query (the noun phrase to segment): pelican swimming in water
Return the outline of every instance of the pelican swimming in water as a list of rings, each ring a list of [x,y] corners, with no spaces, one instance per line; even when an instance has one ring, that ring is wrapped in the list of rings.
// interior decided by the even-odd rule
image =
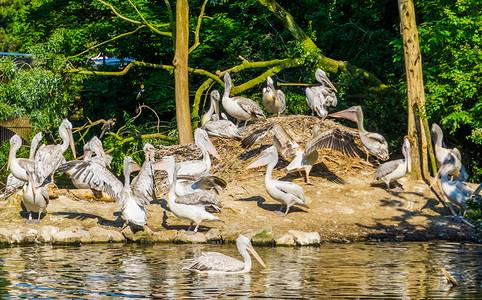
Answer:
[[[462,164],[461,159],[461,155],[460,151],[456,148],[451,149],[443,147],[443,133],[441,129],[437,124],[433,123],[432,126],[431,131],[434,138],[434,147],[437,165],[438,169],[442,166],[443,162],[449,153],[453,153],[455,161],[454,169],[448,175],[452,177],[453,180],[460,181],[468,181],[468,174],[465,168]]]
[[[155,189],[155,177],[153,165],[155,158],[156,148],[149,143],[145,143],[143,149],[145,156],[145,160],[138,174],[132,181],[131,187],[136,195],[143,200],[146,205],[150,203],[151,200],[157,203],[157,199]]]
[[[235,138],[239,139],[242,138],[240,129],[233,123],[225,117],[224,112],[222,115],[224,119],[219,119],[219,105],[220,95],[217,90],[213,90],[210,95],[211,99],[211,104],[210,108],[207,113],[203,116],[201,120],[202,128],[206,131],[209,136],[215,136],[223,138]]]
[[[242,235],[240,235],[236,241],[237,247],[239,252],[243,258],[244,262],[217,252],[204,252],[201,256],[196,258],[189,266],[183,268],[183,270],[199,273],[219,273],[223,274],[234,273],[246,273],[250,272],[252,265],[252,261],[248,251],[252,253],[253,255],[263,267],[267,269],[266,265],[253,247],[249,239]]]
[[[317,69],[315,73],[315,78],[318,82],[322,84],[321,86],[315,86],[306,88],[305,92],[306,98],[307,103],[312,111],[313,116],[315,112],[320,118],[325,119],[328,113],[326,107],[329,106],[335,107],[337,104],[337,100],[335,92],[338,92],[334,86],[329,79],[326,74],[322,69]]]
[[[59,128],[59,136],[62,138],[63,142],[62,144],[52,145],[42,145],[38,150],[35,155],[35,173],[37,178],[36,181],[43,184],[46,180],[53,181],[53,174],[58,167],[65,161],[63,154],[69,147],[69,143],[73,154],[74,158],[76,158],[76,154],[72,132],[72,124],[66,119],[64,119]]]
[[[323,132],[320,131],[319,125],[315,125],[313,138],[306,144],[304,149],[288,134],[280,124],[272,124],[255,131],[244,139],[240,145],[244,148],[248,148],[272,130],[273,134],[273,143],[284,158],[292,161],[283,171],[288,172],[299,170],[304,170],[306,177],[306,183],[311,185],[309,174],[313,166],[318,160],[318,149],[333,149],[341,152],[350,157],[355,157],[357,152],[359,151],[354,142],[353,137],[337,129],[333,129]]]
[[[466,212],[466,202],[474,193],[474,189],[462,182],[458,181],[450,181],[448,178],[449,174],[454,171],[455,168],[456,158],[453,153],[449,153],[445,158],[441,167],[436,175],[432,181],[430,187],[431,187],[441,178],[441,189],[444,194],[449,200],[451,202],[456,205],[460,208],[459,214],[456,218],[457,220],[464,219]]]
[[[242,97],[240,96],[230,97],[230,93],[233,85],[231,79],[230,75],[227,71],[224,76],[225,90],[223,95],[222,102],[223,106],[227,113],[236,119],[238,126],[240,121],[245,121],[244,128],[245,128],[248,121],[253,120],[262,119],[266,119],[266,118],[260,106],[254,101],[248,98]]]
[[[307,207],[302,187],[292,182],[276,180],[272,179],[272,172],[278,161],[278,153],[276,146],[272,146],[263,151],[263,152],[256,160],[246,167],[246,169],[267,165],[265,180],[265,186],[266,190],[271,197],[285,205],[286,205],[286,210],[283,216],[287,215],[289,210],[292,205],[299,205]]]
[[[211,166],[211,160],[208,153],[210,153],[219,160],[221,160],[214,146],[210,140],[205,130],[198,128],[194,131],[194,137],[196,145],[198,146],[202,153],[202,160],[195,160],[180,162],[179,164],[180,168],[178,172],[179,175],[195,175],[205,173],[209,173]]]
[[[269,75],[267,78],[267,85],[262,91],[262,99],[265,109],[268,113],[270,118],[273,113],[279,116],[285,111],[286,107],[286,102],[284,93],[280,90],[275,89],[273,80]]]
[[[130,176],[132,172],[142,169],[130,156],[125,156],[123,164],[124,184],[105,167],[92,161],[70,161],[63,164],[58,170],[61,172],[67,172],[73,168],[77,169],[72,174],[72,176],[82,176],[88,179],[88,184],[91,189],[99,190],[103,191],[116,200],[120,207],[124,218],[126,222],[120,230],[122,231],[129,223],[142,227],[146,225],[147,221],[147,217],[144,205],[145,203],[141,196],[136,194],[131,187],[130,182]]]
[[[370,154],[374,155],[379,159],[384,161],[388,160],[389,156],[388,149],[388,143],[382,135],[373,132],[369,132],[364,129],[363,120],[363,112],[361,106],[353,106],[346,109],[329,115],[330,117],[341,118],[345,118],[350,120],[356,123],[358,128],[360,139],[363,147],[366,153],[366,158],[367,162]]]
[[[374,178],[375,182],[379,181],[383,181],[387,185],[387,189],[390,194],[392,194],[390,187],[390,182],[397,179],[401,178],[411,171],[410,145],[409,139],[405,138],[404,143],[402,147],[402,152],[405,158],[386,162],[377,167]]]
[[[27,181],[16,178],[13,172],[8,175],[5,190],[1,198],[7,198],[18,189],[22,188]],[[32,139],[30,149],[29,159],[32,163],[34,160],[34,158],[37,147],[40,142],[42,138],[42,132],[38,132]],[[18,160],[16,157],[16,153],[20,147],[16,149],[15,148],[22,143],[21,139],[16,138],[12,140],[13,136],[10,141],[11,149],[9,155],[9,160],[13,159],[14,160]],[[18,171],[23,173],[26,171],[19,170]],[[25,172],[26,177],[25,178],[29,179]],[[13,148],[11,146],[16,143]],[[18,164],[19,161],[15,162]]]
[[[221,221],[219,218],[206,211],[206,206],[212,206],[218,211],[222,203],[218,200],[214,194],[208,192],[204,193],[195,192],[186,194],[182,196],[176,195],[177,175],[180,165],[175,163],[174,157],[170,156],[167,156],[155,163],[157,169],[162,169],[166,171],[168,175],[168,181],[170,185],[168,200],[168,204],[171,211],[175,216],[181,219],[187,219],[191,221],[190,225],[187,231],[190,232],[193,223],[197,223],[193,233],[197,233],[200,223],[203,221]]]
[[[23,202],[26,209],[29,215],[28,223],[33,222],[40,223],[41,214],[46,211],[46,208],[49,202],[49,195],[46,186],[36,187],[36,183],[34,179],[34,164],[25,164],[25,170],[28,176],[28,181],[23,187]],[[36,222],[32,220],[32,212],[38,213],[38,219]]]

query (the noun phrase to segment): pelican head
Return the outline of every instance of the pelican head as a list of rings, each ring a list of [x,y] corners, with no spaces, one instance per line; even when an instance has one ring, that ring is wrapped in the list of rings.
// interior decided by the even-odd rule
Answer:
[[[238,251],[242,253],[244,250],[245,249],[249,251],[257,260],[264,268],[268,269],[268,268],[256,251],[253,247],[249,239],[246,237],[242,235],[241,235],[237,238],[236,242],[238,250]]]
[[[12,161],[16,155],[16,153],[21,146],[22,144],[22,140],[19,135],[15,134],[15,135],[11,137],[10,142],[10,147],[7,165],[7,170],[9,170],[10,165]]]
[[[110,162],[105,153],[103,147],[102,141],[98,138],[95,136],[85,145],[89,145],[87,147],[88,150],[92,151],[102,158],[106,163],[106,164],[110,169]],[[86,149],[84,144],[84,153]]]
[[[402,152],[403,152],[406,158],[408,172],[411,172],[411,164],[410,147],[410,143],[408,138],[405,138],[404,141],[402,148]]]
[[[33,166],[30,164],[25,164],[24,167],[27,174],[30,185],[32,188],[33,194],[36,194],[36,184],[34,184],[34,177],[33,179],[34,170]]]
[[[431,188],[437,181],[439,179],[444,175],[446,175],[451,172],[455,169],[455,160],[456,160],[455,156],[451,153],[449,153],[445,158],[441,167],[436,175],[432,181],[429,188]]]
[[[214,105],[214,110],[216,115],[219,115],[219,108],[220,94],[218,90],[213,90],[210,94],[211,100]]]
[[[331,114],[330,114],[327,116],[338,118],[343,118],[348,119],[356,123],[358,123],[359,119],[358,114],[363,111],[362,110],[361,106],[353,106],[344,110]]]
[[[139,171],[141,168],[130,156],[126,156],[125,155],[123,164],[124,170],[124,176],[127,177],[133,172],[135,171]]]
[[[229,97],[229,94],[231,90],[232,86],[232,82],[230,74],[227,72],[226,72],[223,79],[224,79],[225,89],[225,96],[227,93],[227,97]]]
[[[204,147],[207,151],[219,160],[221,160],[214,146],[208,136],[207,132],[201,128],[197,128],[194,133],[195,142],[200,148]]]
[[[325,83],[336,92],[337,92],[337,90],[331,82],[324,71],[321,69],[317,69],[315,73],[315,79],[319,82],[321,83]]]
[[[248,169],[266,165],[270,162],[275,159],[277,160],[278,155],[276,146],[273,145],[263,151],[261,155],[254,161],[249,165],[245,168]]]
[[[145,153],[145,159],[147,160],[154,159],[154,157],[156,149],[153,145],[149,143],[145,143],[143,147],[144,155]]]
[[[62,138],[64,141],[68,141],[70,145],[74,158],[75,159],[76,158],[76,154],[73,136],[72,131],[72,124],[66,119],[64,119],[61,124],[59,128],[59,134]]]
[[[275,90],[274,86],[274,82],[272,78],[269,75],[267,78],[267,86],[273,90],[273,91]]]

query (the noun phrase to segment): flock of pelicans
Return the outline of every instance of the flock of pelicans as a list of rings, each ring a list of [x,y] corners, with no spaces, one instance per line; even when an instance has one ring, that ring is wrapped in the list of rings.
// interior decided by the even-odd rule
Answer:
[[[112,157],[105,154],[100,140],[96,136],[84,145],[83,160],[66,161],[63,154],[70,146],[76,159],[71,123],[66,118],[59,127],[59,135],[62,139],[62,144],[42,145],[36,150],[42,138],[41,132],[33,138],[28,159],[15,157],[23,141],[17,134],[11,138],[7,169],[11,170],[7,183],[7,189],[23,188],[23,202],[28,213],[28,222],[38,223],[49,202],[48,190],[45,185],[52,182],[55,170],[68,174],[76,187],[92,189],[96,196],[104,192],[116,200],[120,207],[125,221],[122,231],[128,224],[143,227],[148,222],[144,205],[156,200],[154,173],[157,169],[166,171],[169,186],[168,207],[176,217],[191,221],[188,233],[197,233],[201,221],[221,221],[212,213],[220,211],[221,202],[216,196],[216,192],[226,186],[226,181],[209,173],[211,168],[210,154],[219,159],[218,153],[208,136],[241,139],[247,122],[266,118],[260,106],[249,98],[229,96],[232,85],[230,74],[226,73],[224,77],[225,89],[222,102],[225,112],[237,120],[235,124],[219,111],[220,93],[215,90],[211,92],[211,107],[201,119],[201,127],[194,131],[195,142],[202,152],[202,159],[179,162],[172,156],[167,156],[155,161],[155,147],[148,143],[143,146],[145,160],[141,167],[129,156],[125,156],[123,166],[124,184],[108,170]],[[245,137],[241,142],[242,148],[248,148],[265,135],[272,134],[273,144],[245,169],[267,165],[265,180],[266,190],[272,198],[282,203],[281,215],[286,216],[293,205],[306,206],[303,188],[295,183],[273,179],[272,174],[280,155],[291,162],[284,170],[288,171],[305,170],[307,184],[311,184],[309,174],[312,167],[318,160],[318,149],[331,148],[353,158],[360,152],[352,136],[337,129],[322,132],[317,124],[313,129],[313,137],[303,148],[283,129],[282,125],[267,121],[265,126]],[[462,182],[467,180],[467,174],[461,163],[460,151],[443,147],[441,128],[433,123],[432,130],[435,140],[435,152],[440,169],[434,181],[441,177],[443,191],[449,200],[460,207],[460,215],[465,216],[465,201],[474,191]],[[198,272],[249,272],[251,265],[249,250],[262,265],[266,266],[252,246],[249,239],[240,235],[236,243],[245,262],[214,252],[205,253],[185,269]],[[365,131],[363,124],[363,112],[359,105],[329,115],[330,117],[350,119],[357,124],[360,140],[366,155],[366,161],[371,154],[384,161],[389,159],[387,142],[381,134]],[[318,69],[314,76],[321,85],[307,87],[306,100],[312,110],[322,121],[328,116],[327,107],[333,107],[337,105],[336,90],[322,69]],[[375,172],[375,181],[384,181],[390,194],[390,183],[404,176],[411,167],[409,139],[405,139],[402,147],[403,159],[389,161],[379,165]],[[268,114],[282,116],[286,106],[285,97],[282,91],[275,89],[273,79],[267,77],[267,86],[263,90],[263,105]],[[38,221],[32,221],[32,213],[38,213]],[[140,171],[131,183],[131,173]],[[241,121],[245,121],[244,128],[237,127]],[[283,204],[286,208],[283,214]]]

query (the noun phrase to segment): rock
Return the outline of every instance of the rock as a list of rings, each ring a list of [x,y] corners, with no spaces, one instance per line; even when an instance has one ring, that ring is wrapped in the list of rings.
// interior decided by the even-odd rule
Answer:
[[[288,233],[293,236],[294,239],[296,244],[304,246],[305,245],[319,245],[321,241],[321,238],[318,232],[308,232],[310,233],[300,231],[290,230],[289,229]]]
[[[178,231],[176,230],[167,230],[165,231],[155,232],[153,238],[155,242],[172,242],[177,239],[178,235]]]
[[[116,242],[125,241],[125,239],[123,235],[119,232],[114,230],[108,230],[103,228],[99,226],[96,226],[89,229],[89,232],[92,242]]]
[[[208,242],[214,241],[218,241],[222,240],[222,238],[219,229],[215,228],[211,228],[205,235]]]
[[[178,237],[176,241],[178,241],[184,243],[206,243],[207,240],[205,235],[204,234],[200,232],[195,232],[197,233],[190,235],[188,233],[187,235],[185,230],[180,230],[178,233]]]
[[[0,244],[11,244],[11,237],[12,233],[9,229],[5,228],[0,228]]]
[[[44,243],[48,243],[53,241],[53,235],[59,231],[59,228],[54,226],[42,226],[39,231],[38,233],[38,237],[37,237],[39,241]]]
[[[53,238],[52,243],[57,244],[79,244],[83,242],[89,242],[91,241],[89,232],[84,230],[77,227],[69,227],[68,229],[53,234],[52,237]]]
[[[285,246],[295,246],[296,244],[294,237],[292,234],[286,234],[280,238],[276,240],[276,245]]]
[[[272,228],[269,226],[262,229],[256,233],[251,238],[252,243],[258,245],[270,245],[270,246],[275,244],[275,241],[272,234]]]

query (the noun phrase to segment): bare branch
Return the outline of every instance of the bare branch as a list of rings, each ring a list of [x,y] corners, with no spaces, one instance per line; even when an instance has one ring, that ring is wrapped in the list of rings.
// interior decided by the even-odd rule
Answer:
[[[206,6],[208,0],[205,0],[202,6],[201,11],[199,16],[195,33],[195,41],[193,45],[189,50],[188,53],[189,54],[194,50],[200,45],[199,36],[200,29],[203,17],[204,17],[205,6]]]
[[[116,11],[116,10],[112,5],[105,2],[101,0],[98,0],[98,1],[107,6],[112,10],[114,14],[118,16],[120,18],[124,20],[128,21],[132,23],[139,24],[141,24],[141,22],[125,17]]]
[[[133,3],[129,0],[129,2],[133,7],[136,11],[142,20],[144,24],[148,26],[149,28],[150,29],[158,34],[167,36],[172,37],[172,33],[170,32],[165,32],[161,31],[156,28],[144,18],[144,17]]]

